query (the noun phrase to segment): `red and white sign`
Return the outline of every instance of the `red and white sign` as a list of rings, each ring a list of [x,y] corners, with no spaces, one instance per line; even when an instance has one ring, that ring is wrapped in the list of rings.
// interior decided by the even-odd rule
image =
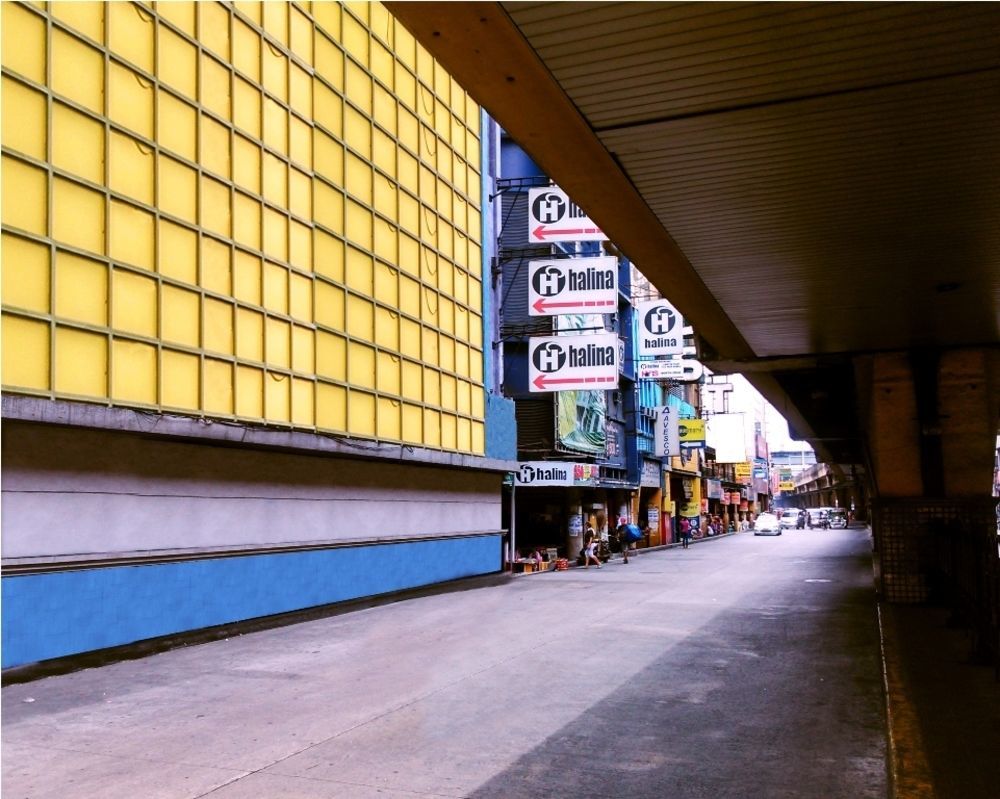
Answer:
[[[528,242],[534,244],[575,241],[606,241],[607,237],[586,214],[558,187],[529,189],[528,230]]]
[[[680,359],[664,359],[666,360],[636,361],[638,379],[665,380],[671,379],[678,380],[684,376],[684,362]]]
[[[617,259],[611,256],[599,257],[529,261],[528,311],[530,316],[591,313],[609,314],[616,312],[618,303]]]
[[[698,361],[686,356],[682,358],[673,358],[636,362],[638,380],[672,380],[676,382],[697,382],[702,376],[704,372],[704,366]]]
[[[542,392],[587,389],[600,390],[617,388],[619,379],[619,357],[618,336],[612,332],[607,334],[537,337],[529,338],[529,363],[528,368],[529,390],[533,392]]]

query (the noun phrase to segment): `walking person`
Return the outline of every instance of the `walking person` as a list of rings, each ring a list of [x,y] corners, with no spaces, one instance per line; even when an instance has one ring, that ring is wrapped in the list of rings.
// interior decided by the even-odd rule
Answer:
[[[596,539],[596,534],[592,526],[588,525],[584,540],[584,559],[585,557],[584,567],[589,569],[591,560],[596,564],[598,568],[602,568],[602,565],[595,553]]]
[[[628,565],[629,559],[629,552],[630,544],[627,533],[626,519],[622,516],[616,529],[616,533],[619,546],[623,556],[623,562]]]
[[[635,544],[642,536],[641,530],[637,525],[628,523],[625,517],[620,517],[617,530],[617,534],[620,547],[623,554],[623,562],[628,565],[630,551]]]
[[[682,547],[684,549],[688,549],[691,537],[690,522],[688,519],[682,518],[680,524],[680,528]]]

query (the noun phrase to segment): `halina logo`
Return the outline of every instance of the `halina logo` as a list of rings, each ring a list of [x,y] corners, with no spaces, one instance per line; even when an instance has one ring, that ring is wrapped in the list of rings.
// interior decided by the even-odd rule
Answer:
[[[532,287],[537,294],[543,297],[551,297],[560,294],[564,289],[566,285],[566,277],[561,269],[554,265],[549,265],[537,270],[532,277]]]
[[[550,342],[538,347],[532,355],[533,364],[539,372],[548,373],[559,371],[565,365],[567,358],[566,354],[561,346],[553,342]]]
[[[532,213],[534,218],[542,223],[552,223],[560,221],[566,213],[566,201],[559,193],[551,192],[545,192],[536,197],[532,206]]]
[[[647,312],[644,321],[645,327],[651,333],[655,335],[663,335],[669,333],[673,328],[676,322],[676,317],[672,310],[663,306],[655,306]]]

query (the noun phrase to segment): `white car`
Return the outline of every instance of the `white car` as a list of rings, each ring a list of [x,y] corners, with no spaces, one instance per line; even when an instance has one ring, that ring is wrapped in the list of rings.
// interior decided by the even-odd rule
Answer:
[[[779,521],[781,529],[797,528],[800,511],[794,508],[782,510]]]
[[[762,513],[756,519],[754,523],[754,535],[781,535],[781,526],[777,517],[772,513]]]

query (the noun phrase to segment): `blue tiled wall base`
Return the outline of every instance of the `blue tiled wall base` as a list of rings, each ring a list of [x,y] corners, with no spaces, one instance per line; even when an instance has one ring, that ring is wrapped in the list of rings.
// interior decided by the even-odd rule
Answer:
[[[371,596],[499,570],[500,536],[484,536],[277,554],[265,554],[151,565],[110,567],[2,578],[2,668],[126,644],[151,638],[321,605]]]

